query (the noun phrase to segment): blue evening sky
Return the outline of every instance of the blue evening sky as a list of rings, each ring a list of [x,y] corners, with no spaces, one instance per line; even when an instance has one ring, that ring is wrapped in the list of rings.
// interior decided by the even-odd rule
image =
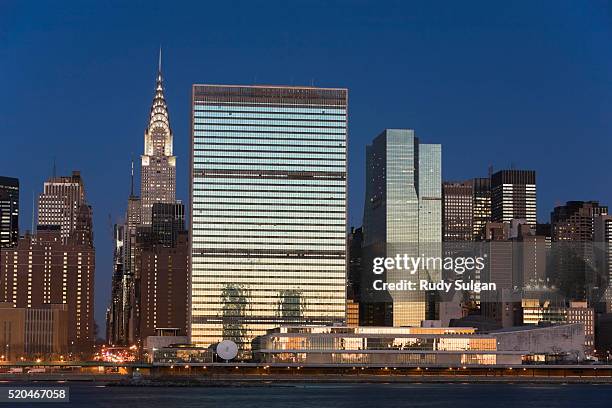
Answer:
[[[538,216],[544,222],[555,204],[568,200],[596,199],[612,205],[610,176],[612,144],[612,5],[604,1],[279,1],[200,1],[188,2],[152,1],[0,1],[0,174],[21,178],[22,231],[31,227],[32,194],[39,194],[56,158],[58,175],[81,169],[86,184],[87,196],[94,209],[97,258],[96,283],[96,319],[103,330],[105,308],[109,300],[112,253],[110,222],[121,220],[129,190],[130,157],[143,153],[143,133],[153,92],[159,44],[164,48],[164,75],[178,165],[178,198],[187,201],[190,92],[192,83],[314,85],[349,88],[349,182],[350,224],[360,225],[363,204],[364,146],[384,128],[413,128],[423,141],[443,143],[443,178],[456,180],[487,175],[487,167],[536,169],[538,182]]]

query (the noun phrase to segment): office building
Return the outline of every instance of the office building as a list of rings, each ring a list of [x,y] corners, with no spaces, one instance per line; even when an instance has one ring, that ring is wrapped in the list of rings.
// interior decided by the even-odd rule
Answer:
[[[68,351],[68,312],[65,304],[49,304],[34,308],[15,307],[11,302],[2,302],[0,306],[0,358],[4,361],[17,361],[21,359],[33,360],[37,358],[60,361]]]
[[[520,219],[525,220],[531,226],[535,228],[537,215],[536,204],[536,178],[535,171],[527,170],[502,170],[495,173],[491,176],[491,220],[494,222],[510,222],[514,219]]]
[[[580,242],[592,242],[594,237],[594,221],[595,217],[608,214],[608,207],[600,205],[598,201],[569,201],[564,205],[555,207],[551,214],[551,230],[553,242],[560,242],[564,241],[577,243]]]
[[[144,134],[144,153],[141,157],[141,201],[142,221],[143,225],[150,225],[152,220],[152,208],[154,203],[174,203],[176,199],[176,158],[173,154],[173,135],[170,125],[168,109],[164,94],[163,80],[161,66],[161,50],[160,50],[158,71],[154,96],[150,112],[149,122]]]
[[[360,297],[362,274],[368,272],[363,270],[362,263],[362,254],[363,230],[361,227],[357,228],[352,227],[347,237],[348,261],[347,284],[347,298],[359,302]]]
[[[532,230],[527,223],[519,226],[517,235],[513,240],[514,244],[513,248],[514,256],[514,271],[513,284],[515,288],[530,289],[536,289],[547,285],[546,277],[547,279],[546,269],[549,247],[550,243],[545,235],[538,235],[537,230]]]
[[[324,324],[345,323],[346,287],[347,90],[309,87],[194,85],[192,106],[191,227],[191,342],[205,347],[227,338],[235,341],[242,351],[250,350],[251,339],[280,324]]]
[[[16,245],[19,237],[19,180],[15,178],[0,176],[0,247],[10,247]]]
[[[371,145],[366,147],[366,189],[363,224],[364,265],[371,265],[374,257],[395,257],[399,254],[415,257],[440,257],[442,253],[442,218],[441,145],[420,143],[413,130],[405,129],[387,129],[374,139]],[[378,325],[415,326],[428,317],[428,302],[423,291],[397,291],[385,293],[369,292],[369,299],[363,299],[366,291],[362,290],[362,302],[379,305],[365,308],[382,314],[377,317],[364,316],[364,320]],[[388,271],[385,277],[386,282],[397,282],[401,280],[417,281],[423,279],[434,281],[440,278],[440,270],[422,268],[410,276],[404,271]],[[391,303],[392,307],[382,305]],[[370,284],[361,285],[370,288]]]
[[[458,241],[470,241],[474,240],[474,210],[473,206],[474,202],[474,191],[472,182],[463,183],[451,182],[444,182],[442,186],[442,191],[443,203],[442,208],[443,220],[442,224],[443,232],[443,241],[453,242]]]
[[[612,215],[605,214],[594,217],[594,229],[595,259],[595,267],[601,276],[603,285],[606,289],[602,301],[605,303],[606,313],[612,312]]]
[[[491,191],[490,178],[486,177],[487,178],[475,178],[472,180],[473,192],[473,202],[472,206],[473,218],[473,239],[479,241],[484,239],[484,231],[486,223],[491,221]]]
[[[608,207],[600,205],[598,201],[569,201],[564,205],[555,207],[551,213],[552,255],[551,279],[568,299],[576,299],[587,300],[596,307],[605,307],[601,303],[607,284],[607,272],[603,270],[597,270],[595,262],[596,251],[594,239],[594,225],[595,217],[608,214]]]
[[[116,225],[114,227],[114,241],[113,264],[113,273],[111,283],[111,301],[106,313],[106,338],[108,343],[112,345],[119,345],[123,344],[126,337],[126,318],[124,314],[125,303],[124,282],[125,271],[124,266],[124,225]]]
[[[82,219],[92,216],[88,206],[81,206],[81,221],[76,223],[75,230],[66,240],[62,236],[61,226],[39,226],[35,235],[27,234],[20,238],[16,247],[2,249],[0,268],[0,301],[10,303],[16,308],[39,309],[51,304],[66,304],[68,316],[68,344],[72,350],[87,350],[94,342],[94,311],[93,307],[94,289],[95,253],[91,236],[91,223]]]
[[[165,246],[172,247],[176,245],[178,234],[185,231],[185,226],[184,205],[179,202],[175,203],[154,203],[152,209],[152,234],[155,238],[156,242],[160,243]]]
[[[137,299],[139,315],[137,321],[138,326],[136,330],[138,340],[141,341],[154,334],[161,328],[175,328],[179,336],[185,336],[187,331],[188,307],[188,292],[189,268],[188,261],[189,257],[188,234],[184,230],[178,234],[175,242],[171,247],[160,243],[154,243],[141,248],[137,246],[139,267],[136,276],[137,290],[139,294]]]
[[[81,206],[85,204],[85,191],[83,181],[79,171],[73,171],[71,176],[53,176],[44,183],[43,193],[39,195],[38,204],[38,225],[59,226],[61,231],[61,235],[63,239],[67,239],[76,228],[77,219]]]

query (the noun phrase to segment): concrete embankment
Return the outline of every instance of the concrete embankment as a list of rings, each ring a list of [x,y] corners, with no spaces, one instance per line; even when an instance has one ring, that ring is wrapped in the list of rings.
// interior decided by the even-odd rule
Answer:
[[[552,384],[575,383],[612,384],[612,376],[606,375],[599,376],[549,375],[525,375],[521,373],[514,375],[467,375],[463,374],[445,375],[434,374],[414,375],[393,374],[389,375],[341,375],[337,374],[315,375],[292,374],[288,375],[247,375],[217,374],[181,376],[177,375],[161,376],[134,376],[114,374],[78,374],[43,373],[39,374],[0,374],[0,381],[7,382],[91,382],[102,385],[119,386],[208,386],[216,387],[231,386],[243,387],[256,386],[296,386],[312,383],[393,383],[401,384],[420,383],[527,383]]]

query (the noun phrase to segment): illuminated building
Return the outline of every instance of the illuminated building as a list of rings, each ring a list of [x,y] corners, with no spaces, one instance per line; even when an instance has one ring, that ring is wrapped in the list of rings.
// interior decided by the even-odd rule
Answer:
[[[355,327],[359,326],[359,303],[353,300],[347,299],[346,312],[346,322],[347,326],[351,327]]]
[[[585,346],[588,348],[593,348],[595,341],[595,314],[593,308],[589,308],[586,301],[573,301],[569,302],[569,307],[565,304],[557,304],[548,300],[542,301],[535,299],[522,299],[523,319],[523,324],[536,325],[543,323],[554,324],[559,324],[574,323],[583,325],[585,334]]]
[[[253,353],[255,361],[262,363],[289,365],[391,367],[412,366],[420,367],[437,366],[452,367],[476,365],[520,364],[524,361],[536,359],[545,361],[549,355],[567,354],[568,358],[584,357],[584,332],[580,325],[564,325],[548,328],[517,328],[480,334],[470,327],[431,328],[417,327],[315,327],[293,326],[275,328],[266,334],[255,339]]]
[[[135,278],[137,290],[140,295],[137,300],[139,314],[136,322],[139,327],[135,328],[137,336],[141,341],[154,334],[161,328],[175,328],[181,337],[186,334],[188,307],[188,285],[189,275],[188,256],[189,250],[188,235],[184,230],[177,234],[174,245],[169,246],[157,241],[137,244],[137,259],[139,264]]]
[[[595,217],[608,214],[608,207],[600,205],[598,201],[569,201],[564,205],[555,207],[551,213],[552,253],[553,263],[551,277],[553,283],[562,289],[562,293],[569,299],[587,299],[591,305],[602,304],[607,286],[607,271],[603,269],[599,270],[594,269],[597,244],[594,241],[594,225]]]
[[[79,349],[91,346],[94,340],[94,312],[93,308],[95,256],[91,233],[91,209],[85,205],[81,209],[75,229],[67,239],[62,238],[61,226],[39,226],[36,235],[27,234],[19,239],[17,247],[2,249],[0,268],[0,301],[12,303],[16,308],[38,309],[50,304],[66,304],[68,316],[68,344]]]
[[[33,308],[14,307],[14,303],[0,303],[0,345],[0,352],[5,360],[16,361],[20,358],[34,359],[38,357],[58,360],[60,356],[68,351],[68,312],[65,304],[48,304]]]
[[[131,186],[124,223],[115,227],[122,232],[115,236],[116,267],[112,285],[113,293],[107,316],[109,326],[107,340],[110,344],[142,346],[145,338],[161,328],[172,327],[186,333],[188,294],[188,264],[189,260],[188,237],[185,231],[184,205],[176,200],[176,158],[173,154],[173,137],[164,90],[160,55],[154,96],[150,111],[149,122],[144,135],[144,153],[141,157],[141,182],[140,197],[134,193],[134,167],[132,163]]]
[[[606,313],[612,312],[612,215],[598,215],[594,219],[594,239],[596,247],[596,255],[595,253],[596,267],[602,277],[602,283],[606,289],[604,295],[604,301],[606,305]]]
[[[598,216],[608,214],[608,207],[600,205],[598,201],[568,201],[565,205],[555,207],[551,215],[552,242],[558,242],[567,241],[577,243],[592,242],[594,235],[594,219]]]
[[[141,158],[141,199],[142,224],[150,226],[152,219],[152,208],[154,203],[174,203],[176,191],[176,158],[173,154],[173,135],[170,127],[169,116],[164,94],[163,80],[161,66],[161,51],[160,49],[159,62],[155,92],[150,112],[149,122],[144,135],[144,153]]]
[[[85,191],[83,182],[79,171],[73,171],[71,176],[54,176],[45,182],[43,192],[39,197],[38,202],[38,225],[60,226],[61,234],[62,238],[67,239],[76,227],[77,219],[81,206],[85,204]]]
[[[496,222],[510,222],[514,219],[524,219],[531,227],[536,228],[536,218],[537,214],[536,205],[536,176],[535,171],[527,170],[502,170],[495,173],[491,176],[491,221]]]
[[[472,183],[444,182],[442,186],[442,193],[443,203],[442,207],[443,221],[442,225],[443,231],[443,241],[472,241],[474,238],[474,230],[473,221],[474,217],[473,200],[474,191]]]
[[[387,129],[374,139],[371,145],[366,147],[366,188],[363,224],[364,265],[370,265],[374,257],[394,257],[398,254],[405,254],[409,256],[440,257],[442,252],[441,144],[422,144],[411,129]],[[377,325],[414,326],[427,319],[429,303],[423,291],[389,292],[390,298],[374,293],[368,295],[367,301],[363,297],[368,294],[362,289],[361,297],[365,304],[378,304],[372,308],[364,305],[365,310],[381,314],[375,317],[365,315],[362,319]],[[395,271],[386,274],[386,282],[395,282],[405,278],[415,281],[422,279],[433,281],[440,279],[441,271],[421,269],[410,277]],[[392,303],[392,308],[382,305]],[[364,288],[372,285],[362,284]]]
[[[346,208],[347,90],[309,87],[194,85],[192,106],[191,227],[191,342],[207,347],[224,339],[234,340],[242,350],[249,350],[252,339],[281,324],[321,324],[344,323],[346,290]]]
[[[19,237],[19,180],[15,178],[5,177],[0,176],[0,247],[10,247],[16,245]]]
[[[491,221],[491,199],[490,178],[475,178],[472,180],[473,192],[473,232],[474,240],[483,240],[486,223]]]

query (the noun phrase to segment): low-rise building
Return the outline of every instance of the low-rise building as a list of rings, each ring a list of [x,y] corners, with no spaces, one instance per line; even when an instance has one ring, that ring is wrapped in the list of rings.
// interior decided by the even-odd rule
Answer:
[[[157,349],[153,349],[149,355],[149,361],[154,364],[160,365],[181,364],[194,364],[213,363],[215,354],[212,348],[197,347],[197,346],[190,344],[177,344]]]
[[[585,337],[585,341],[584,345],[589,349],[593,349],[595,342],[595,316],[594,309],[589,307],[586,301],[571,301],[568,307],[565,303],[557,304],[548,300],[542,301],[535,299],[522,299],[523,320],[523,324],[527,325],[556,324],[582,324],[584,327]]]
[[[341,365],[364,366],[439,366],[516,365],[532,361],[549,361],[548,355],[554,355],[555,360],[564,359],[576,361],[584,357],[583,349],[584,333],[580,325],[567,325],[548,328],[538,328],[536,332],[532,332],[533,328],[528,327],[518,330],[478,334],[474,328],[464,327],[360,327],[330,326],[326,327],[284,326],[269,331],[266,335],[256,338],[253,343],[253,358],[258,363],[332,366]],[[536,339],[546,337],[546,348],[538,347]],[[558,331],[563,331],[564,335],[560,336]]]
[[[68,348],[68,313],[66,304],[52,304],[36,308],[15,308],[11,302],[2,302],[0,306],[0,360],[5,361],[16,361],[22,358],[27,359],[41,358],[50,359],[59,359],[61,355],[66,353]]]
[[[187,336],[179,335],[182,331],[181,328],[157,328],[154,336],[147,336],[144,341],[144,347],[148,352],[170,346],[174,344],[187,344],[189,340]]]

